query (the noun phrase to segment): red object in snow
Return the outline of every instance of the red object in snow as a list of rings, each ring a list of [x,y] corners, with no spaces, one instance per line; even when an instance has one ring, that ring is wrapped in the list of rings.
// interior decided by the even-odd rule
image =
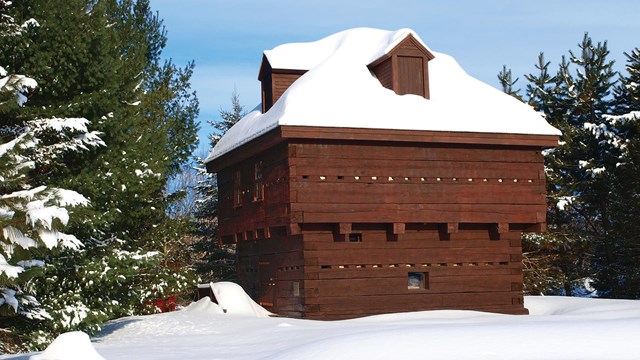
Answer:
[[[171,296],[165,299],[156,299],[154,302],[154,306],[158,309],[159,309],[161,313],[174,311],[176,308],[176,300],[174,296]]]

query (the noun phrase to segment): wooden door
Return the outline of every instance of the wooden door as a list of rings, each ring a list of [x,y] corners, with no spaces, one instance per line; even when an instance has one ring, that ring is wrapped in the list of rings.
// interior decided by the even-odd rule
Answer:
[[[420,57],[398,56],[398,94],[402,95],[405,94],[413,94],[425,97],[424,59]]]
[[[276,293],[276,276],[275,269],[271,261],[267,261],[263,259],[259,263],[259,280],[260,284],[259,295],[259,304],[264,307],[271,311],[275,311],[276,303],[275,305]]]

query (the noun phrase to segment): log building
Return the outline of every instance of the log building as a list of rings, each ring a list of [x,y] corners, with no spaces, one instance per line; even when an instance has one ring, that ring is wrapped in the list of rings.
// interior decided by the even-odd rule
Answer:
[[[546,212],[545,177],[542,150],[557,145],[558,132],[554,130],[520,132],[439,130],[394,128],[394,119],[389,119],[389,128],[314,126],[278,123],[243,139],[247,127],[236,132],[233,145],[223,151],[214,150],[207,163],[208,171],[217,173],[219,192],[219,241],[237,244],[239,282],[248,294],[267,309],[283,316],[317,319],[341,319],[383,313],[439,309],[467,309],[513,314],[527,314],[523,304],[521,235],[523,231],[544,231]],[[430,86],[430,62],[436,57],[413,32],[406,32],[393,41],[380,55],[367,65],[371,77],[376,78],[381,86],[399,95],[420,96],[425,103],[438,89]],[[263,104],[249,120],[259,124],[292,85],[311,69],[279,68],[265,51],[259,73]]]

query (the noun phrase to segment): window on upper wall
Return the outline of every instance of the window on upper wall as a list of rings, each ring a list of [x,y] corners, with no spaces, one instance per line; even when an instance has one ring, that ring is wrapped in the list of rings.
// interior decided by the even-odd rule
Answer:
[[[263,200],[264,195],[263,174],[263,165],[262,161],[255,162],[254,171],[254,201],[259,201]]]
[[[233,201],[234,207],[238,207],[242,206],[242,191],[241,176],[241,172],[242,171],[238,170],[234,173],[234,184],[233,182],[234,190],[233,196],[234,200]]]
[[[408,272],[408,289],[410,290],[425,289],[429,289],[429,281],[428,272]]]

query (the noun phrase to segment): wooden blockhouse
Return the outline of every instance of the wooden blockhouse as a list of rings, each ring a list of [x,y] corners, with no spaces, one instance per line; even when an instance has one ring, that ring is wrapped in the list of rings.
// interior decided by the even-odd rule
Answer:
[[[542,150],[557,145],[558,136],[444,131],[343,128],[281,125],[207,162],[208,171],[217,173],[219,192],[219,241],[237,244],[239,282],[250,296],[267,309],[283,316],[316,319],[343,319],[375,314],[436,309],[465,309],[524,315],[521,235],[523,231],[544,231],[546,210],[545,179]],[[412,93],[429,98],[429,61],[435,57],[412,36],[408,36],[368,67],[383,86],[400,94]],[[305,70],[272,68],[267,57],[263,57],[259,78],[262,84],[263,113],[268,111],[292,83],[304,74]]]

